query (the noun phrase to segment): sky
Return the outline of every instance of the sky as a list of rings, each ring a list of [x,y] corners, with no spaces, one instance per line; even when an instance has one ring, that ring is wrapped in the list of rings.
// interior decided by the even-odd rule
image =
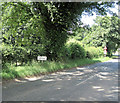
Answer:
[[[83,15],[82,16],[81,21],[82,21],[84,25],[88,25],[92,26],[94,24],[94,20],[96,17],[97,16],[95,12],[93,12],[94,15],[93,16]],[[110,8],[111,12],[112,10],[114,14],[115,12],[118,16],[118,5],[115,5],[115,8]],[[112,16],[108,13],[107,14],[108,16]]]

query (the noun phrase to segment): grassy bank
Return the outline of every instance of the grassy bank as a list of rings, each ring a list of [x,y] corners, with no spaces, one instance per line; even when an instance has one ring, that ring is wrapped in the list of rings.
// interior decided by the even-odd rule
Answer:
[[[58,71],[63,69],[67,69],[79,66],[84,66],[90,64],[92,64],[98,62],[103,62],[108,60],[112,58],[106,57],[100,57],[102,58],[87,59],[83,59],[69,60],[66,62],[58,62],[50,61],[46,61],[42,63],[38,62],[32,62],[32,64],[31,65],[27,65],[27,64],[23,66],[17,66],[19,67],[12,66],[8,64],[9,69],[8,67],[8,69],[3,69],[2,73],[2,77],[5,81],[6,78],[7,80],[10,79],[19,78],[23,78],[27,76],[34,76],[38,75],[45,74]]]

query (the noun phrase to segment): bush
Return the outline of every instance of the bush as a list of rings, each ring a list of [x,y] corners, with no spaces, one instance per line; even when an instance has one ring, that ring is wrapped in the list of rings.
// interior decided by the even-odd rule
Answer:
[[[7,46],[7,45],[3,47],[2,52],[2,61],[3,65],[6,63],[13,63],[18,61],[19,62],[25,61],[26,58],[27,60],[27,50],[25,48],[21,47],[17,47]]]
[[[85,51],[83,47],[81,46],[82,44],[81,43],[76,41],[71,41],[73,42],[68,42],[66,46],[67,48],[67,52],[66,53],[70,59],[81,58],[79,59],[85,58]]]
[[[5,62],[6,63],[13,61],[14,56],[13,58],[13,52],[12,47],[11,47],[7,45],[2,45],[2,66],[5,66]]]
[[[5,45],[5,43],[2,47],[2,63],[4,67],[6,63],[12,63],[12,64],[16,63],[16,66],[18,62],[20,66],[21,65],[24,63],[26,63],[30,61],[30,63],[33,59],[37,59],[37,56],[42,55],[43,55],[44,51],[44,49],[40,46],[39,45],[30,47],[29,48],[18,46],[20,47],[14,47],[9,45]]]
[[[40,56],[45,55],[45,51],[43,46],[40,44],[38,44],[34,45],[34,44],[28,48],[28,52],[29,50],[28,55],[28,59],[30,60],[35,59],[33,60],[37,60],[37,56]]]
[[[104,52],[102,47],[96,47],[98,48],[94,47],[87,47],[86,45],[85,49],[86,53],[86,58],[97,58],[103,56],[104,56]]]
[[[69,54],[68,55],[68,50],[66,46],[63,46],[59,52],[58,51],[58,56],[57,60],[60,61],[65,61],[63,62],[67,61],[68,58],[67,58]]]

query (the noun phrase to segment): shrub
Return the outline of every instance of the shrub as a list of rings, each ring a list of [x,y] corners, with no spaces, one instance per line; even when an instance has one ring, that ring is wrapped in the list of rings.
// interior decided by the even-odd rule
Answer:
[[[29,48],[18,46],[19,47],[14,47],[9,45],[5,45],[5,43],[2,47],[2,63],[4,67],[5,65],[5,63],[12,63],[12,64],[16,63],[16,66],[18,62],[20,66],[21,65],[24,63],[26,63],[30,61],[30,63],[33,59],[37,59],[37,56],[42,55],[43,55],[44,51],[44,49],[40,46],[39,45],[30,47]]]
[[[17,62],[21,62],[25,61],[26,58],[27,60],[27,50],[25,48],[21,47],[17,47],[7,46],[7,45],[3,47],[2,52],[2,61],[3,65],[8,62],[11,63],[12,62],[13,63],[19,61]]]
[[[64,61],[64,62],[69,58],[67,58],[69,54],[68,55],[68,50],[66,46],[63,46],[59,52],[57,53],[59,53],[58,56],[57,60],[60,61]]]
[[[104,55],[104,51],[103,51],[102,47],[96,47],[98,48],[94,47],[90,47],[86,46],[85,48],[86,54],[86,58],[95,58],[100,57]]]
[[[2,48],[2,65],[4,66],[5,63],[9,61],[12,61],[13,60],[13,56],[12,55],[13,51],[11,47],[6,45],[3,45]]]
[[[85,58],[85,51],[83,47],[81,46],[82,44],[81,43],[76,41],[71,41],[73,42],[68,42],[66,45],[67,48],[67,52],[65,52],[69,55],[67,56],[72,59],[78,58],[82,59],[80,58]]]
[[[99,52],[99,56],[104,56],[104,51],[102,47],[97,47],[97,48]]]
[[[37,56],[40,56],[45,55],[45,51],[43,46],[40,44],[35,44],[37,45],[33,45],[29,47],[28,52],[28,59],[30,60],[35,59],[33,60],[37,60]]]

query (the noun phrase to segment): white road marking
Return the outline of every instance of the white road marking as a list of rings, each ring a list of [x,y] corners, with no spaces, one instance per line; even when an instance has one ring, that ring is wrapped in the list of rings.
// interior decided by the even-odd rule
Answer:
[[[97,75],[97,74],[94,75],[81,82],[76,85],[77,86],[83,83],[84,83],[90,79],[91,79]],[[98,72],[98,74],[99,74],[99,73]]]

